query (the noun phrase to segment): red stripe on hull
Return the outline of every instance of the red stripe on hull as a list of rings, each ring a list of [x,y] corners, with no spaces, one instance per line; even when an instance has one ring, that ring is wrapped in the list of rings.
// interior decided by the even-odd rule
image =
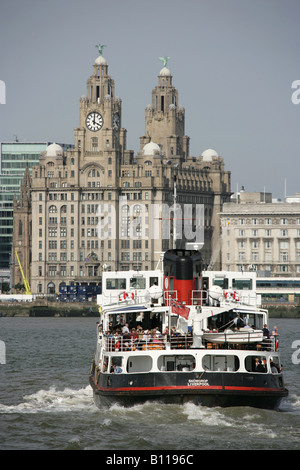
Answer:
[[[252,387],[230,386],[211,386],[207,385],[201,386],[174,386],[152,387],[120,387],[116,388],[108,387],[100,387],[96,383],[94,377],[92,379],[96,386],[99,391],[116,392],[126,392],[128,391],[133,392],[137,392],[141,391],[145,392],[149,391],[174,391],[205,390],[220,390],[229,391],[266,392],[277,392],[282,390],[277,388],[259,387]]]

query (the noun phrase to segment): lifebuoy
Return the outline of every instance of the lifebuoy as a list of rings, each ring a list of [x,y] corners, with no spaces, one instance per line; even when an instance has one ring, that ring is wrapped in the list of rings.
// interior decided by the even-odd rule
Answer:
[[[119,351],[119,350],[120,344],[119,346],[119,341],[117,340],[115,344],[115,351]]]

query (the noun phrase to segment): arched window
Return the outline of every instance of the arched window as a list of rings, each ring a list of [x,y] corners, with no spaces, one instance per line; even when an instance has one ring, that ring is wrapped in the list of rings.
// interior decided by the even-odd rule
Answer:
[[[47,289],[47,293],[50,294],[55,294],[55,284],[53,282],[49,282],[51,283],[48,283]]]
[[[58,211],[56,206],[55,205],[51,205],[49,208],[49,213],[57,213],[57,211]]]

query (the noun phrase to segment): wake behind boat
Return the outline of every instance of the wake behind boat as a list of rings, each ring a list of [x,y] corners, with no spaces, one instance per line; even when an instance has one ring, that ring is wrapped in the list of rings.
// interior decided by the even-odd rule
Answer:
[[[116,403],[126,406],[151,400],[158,400],[168,403],[183,403],[187,401],[210,406],[253,406],[261,408],[277,408],[282,400],[288,393],[284,384],[277,338],[267,330],[268,312],[258,306],[259,301],[255,294],[255,273],[202,272],[200,252],[187,250],[170,250],[164,254],[163,271],[103,273],[103,295],[99,297],[100,319],[97,329],[97,346],[89,380],[94,396],[95,403],[99,406]],[[234,290],[235,285],[241,289]]]

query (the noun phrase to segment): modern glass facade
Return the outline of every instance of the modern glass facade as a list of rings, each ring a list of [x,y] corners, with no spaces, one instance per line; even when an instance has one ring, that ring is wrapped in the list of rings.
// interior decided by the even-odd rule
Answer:
[[[30,171],[33,166],[38,164],[40,153],[46,150],[47,146],[52,142],[6,142],[0,144],[0,270],[9,269],[12,242],[13,224],[13,205],[14,195],[19,199],[20,190],[20,186],[27,165]],[[60,144],[64,150],[73,146],[66,144]]]

